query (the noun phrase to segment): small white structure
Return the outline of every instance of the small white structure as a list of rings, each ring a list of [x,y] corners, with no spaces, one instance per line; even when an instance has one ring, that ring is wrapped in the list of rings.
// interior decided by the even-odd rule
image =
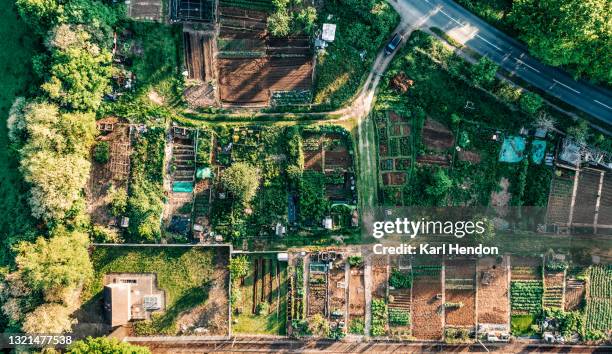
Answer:
[[[283,237],[286,232],[286,227],[280,223],[277,223],[275,227],[275,235]]]
[[[333,227],[332,217],[328,216],[323,219],[323,223],[322,223],[324,228],[328,230],[331,230]]]
[[[280,262],[287,262],[289,258],[289,256],[287,252],[282,252],[277,254],[277,260]]]
[[[325,41],[329,42],[333,42],[335,40],[336,24],[334,24],[324,23],[323,25],[321,38]]]

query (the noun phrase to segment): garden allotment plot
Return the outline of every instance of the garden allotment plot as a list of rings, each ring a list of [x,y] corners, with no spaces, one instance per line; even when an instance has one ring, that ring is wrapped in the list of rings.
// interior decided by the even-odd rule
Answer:
[[[272,96],[283,105],[284,95],[292,104],[309,102],[311,98],[312,75],[313,69],[310,42],[307,37],[273,38],[267,33],[267,18],[272,7],[272,2],[267,0],[250,2],[238,0],[225,0],[220,3],[219,10],[220,30],[217,43],[218,51],[219,96],[222,103],[230,105],[253,105],[262,106],[269,105]]]

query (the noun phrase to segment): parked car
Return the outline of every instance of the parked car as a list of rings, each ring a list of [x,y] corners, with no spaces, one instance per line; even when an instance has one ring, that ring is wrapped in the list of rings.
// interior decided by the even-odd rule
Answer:
[[[394,35],[385,48],[385,55],[389,55],[390,54],[397,48],[400,43],[402,39],[402,37],[399,33],[395,33]]]

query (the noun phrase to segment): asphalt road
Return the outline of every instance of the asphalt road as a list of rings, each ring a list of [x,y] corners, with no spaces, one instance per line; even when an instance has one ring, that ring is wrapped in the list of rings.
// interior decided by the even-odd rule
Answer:
[[[402,20],[411,23],[423,22],[423,27],[438,27],[444,31],[450,36],[469,47],[479,54],[490,58],[504,69],[513,73],[530,84],[590,115],[602,122],[612,125],[612,92],[584,81],[576,81],[564,71],[543,64],[529,55],[526,47],[517,41],[501,32],[450,0],[389,0],[402,17]],[[610,60],[610,58],[601,58],[601,60]]]

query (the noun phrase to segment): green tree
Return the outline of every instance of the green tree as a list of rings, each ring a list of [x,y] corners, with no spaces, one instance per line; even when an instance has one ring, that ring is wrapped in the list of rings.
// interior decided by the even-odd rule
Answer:
[[[106,141],[102,141],[96,145],[94,149],[93,156],[94,160],[99,163],[104,164],[108,162],[110,158],[110,146],[108,142]]]
[[[230,259],[229,269],[231,278],[235,280],[247,276],[250,265],[248,258],[245,256],[237,256]]]
[[[431,177],[431,181],[429,185],[427,185],[426,189],[426,193],[432,196],[437,197],[445,196],[452,186],[452,181],[443,169],[440,168],[435,171]]]
[[[590,129],[587,120],[580,120],[577,124],[572,126],[567,129],[567,135],[575,140],[580,143],[586,143],[589,136]]]
[[[62,227],[58,227],[52,231],[50,239],[40,237],[34,242],[21,242],[16,247],[17,254],[15,258],[16,265],[24,280],[35,290],[43,292],[46,298],[52,298],[56,299],[62,295],[66,289],[75,289],[81,286],[85,281],[93,275],[92,267],[87,248],[89,240],[85,233],[73,231],[71,232]],[[42,331],[41,333],[57,333],[52,331]]]
[[[32,215],[37,218],[41,218],[45,220],[62,219],[80,197],[81,190],[86,183],[89,176],[90,163],[86,159],[73,154],[62,156],[55,155],[45,151],[40,151],[24,156],[21,161],[21,169],[25,181],[30,184],[30,192],[29,203]]]
[[[31,312],[26,315],[21,329],[26,333],[30,334],[51,333],[64,333],[69,332],[72,326],[72,321],[70,317],[73,311],[68,306],[56,303],[47,303],[41,305]]]
[[[47,103],[26,103],[22,100],[17,100],[12,108],[8,123],[9,129],[9,137],[20,149],[21,158],[20,167],[25,181],[31,185],[29,200],[33,217],[48,220],[62,218],[72,207],[75,201],[80,198],[80,193],[88,178],[90,165],[87,159],[91,145],[94,141],[96,132],[95,121],[93,113],[60,113],[57,106]]]
[[[539,111],[543,104],[543,100],[541,96],[536,93],[525,91],[521,96],[519,100],[519,106],[525,111],[531,114],[535,114]]]
[[[565,66],[573,71],[576,76],[586,75],[594,80],[612,83],[612,70],[610,70],[609,51],[612,46],[612,12],[610,0],[513,0],[510,18],[515,27],[520,33],[520,38],[527,43],[530,52],[548,64],[555,66]]]
[[[495,78],[496,72],[497,74],[498,67],[492,60],[486,57],[481,57],[476,64],[472,65],[470,69],[471,76],[472,80],[476,85],[481,86],[487,86],[491,84]]]
[[[291,22],[291,18],[287,10],[283,9],[284,10],[277,11],[268,17],[267,24],[268,30],[272,36],[279,37],[284,37],[288,35],[290,31]]]
[[[249,164],[241,162],[235,163],[224,171],[221,177],[221,181],[226,190],[232,194],[236,200],[247,205],[252,200],[259,186],[260,180],[260,176],[259,172],[256,168]]]
[[[52,51],[52,64],[50,68],[50,77],[42,86],[43,91],[52,99],[67,107],[79,110],[96,110],[100,105],[103,95],[110,92],[110,78],[112,74],[111,60],[113,56],[105,49],[100,49],[97,45],[90,42],[90,34],[81,26],[70,26],[62,25],[52,30],[47,41],[48,45]]]
[[[91,336],[86,339],[76,341],[67,348],[67,354],[92,354],[96,353],[113,354],[150,354],[150,350],[148,348],[127,343],[128,342],[121,342],[115,338],[101,337],[92,338]]]
[[[59,21],[59,15],[63,12],[63,8],[57,0],[16,0],[15,4],[16,4],[21,17],[27,23],[34,28],[37,32],[42,33]]]

